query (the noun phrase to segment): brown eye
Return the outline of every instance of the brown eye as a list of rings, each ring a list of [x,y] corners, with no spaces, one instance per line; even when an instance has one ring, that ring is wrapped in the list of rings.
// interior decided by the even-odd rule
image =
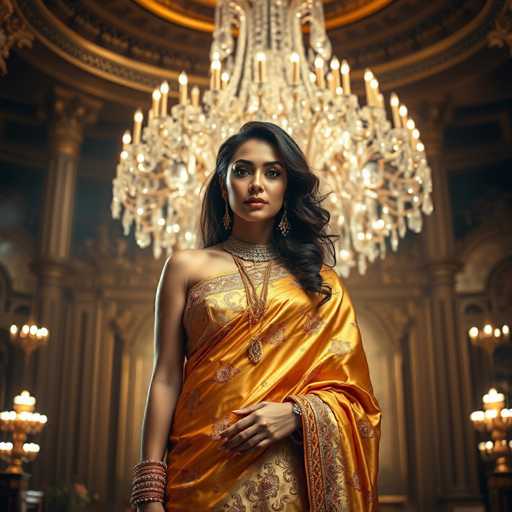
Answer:
[[[233,172],[235,175],[236,176],[240,176],[247,172],[248,172],[248,168],[242,165],[236,165],[234,166],[233,167]]]

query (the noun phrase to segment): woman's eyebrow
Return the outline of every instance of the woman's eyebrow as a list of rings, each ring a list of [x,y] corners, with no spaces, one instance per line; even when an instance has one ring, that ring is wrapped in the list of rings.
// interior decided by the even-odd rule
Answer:
[[[282,166],[283,168],[283,164],[279,161],[269,161],[263,163],[263,166],[278,165]],[[254,164],[252,161],[243,159],[239,159],[234,162],[235,163],[244,163],[253,166]]]

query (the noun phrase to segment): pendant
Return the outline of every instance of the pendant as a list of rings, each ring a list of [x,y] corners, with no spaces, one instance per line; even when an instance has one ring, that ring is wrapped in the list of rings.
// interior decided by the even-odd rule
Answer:
[[[254,337],[251,341],[249,346],[247,350],[247,354],[249,359],[253,364],[257,364],[261,360],[263,353],[263,349],[261,341],[259,337]]]

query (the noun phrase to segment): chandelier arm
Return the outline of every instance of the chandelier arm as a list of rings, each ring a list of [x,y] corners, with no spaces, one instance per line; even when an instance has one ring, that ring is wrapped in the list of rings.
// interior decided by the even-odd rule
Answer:
[[[313,119],[310,124],[308,132],[308,137],[306,149],[305,153],[307,158],[309,162],[313,162],[314,154],[313,155],[314,145],[314,139],[313,135],[319,122],[321,122],[320,112],[315,112]]]
[[[299,56],[300,67],[303,79],[303,83],[310,101],[314,98],[314,91],[309,79],[309,71],[307,63],[307,59],[305,54],[302,36],[302,24],[301,19],[302,15],[301,10],[301,0],[293,0],[289,15],[289,23],[293,37],[293,46],[295,51]]]
[[[248,4],[244,1],[240,1],[237,6],[230,5],[237,21],[239,29],[239,35],[235,52],[235,58],[233,75],[230,80],[227,88],[226,88],[219,104],[219,108],[229,108],[229,100],[237,95],[236,93],[242,79],[242,74],[244,69],[243,62],[245,53],[247,46],[247,34]]]

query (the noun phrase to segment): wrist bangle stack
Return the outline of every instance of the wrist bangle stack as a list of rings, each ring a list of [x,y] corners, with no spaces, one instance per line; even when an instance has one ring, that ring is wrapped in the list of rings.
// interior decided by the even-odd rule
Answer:
[[[167,481],[166,465],[163,461],[143,460],[134,466],[133,471],[133,478],[130,503],[134,508],[145,503],[154,501],[163,503],[165,499],[166,479]]]

